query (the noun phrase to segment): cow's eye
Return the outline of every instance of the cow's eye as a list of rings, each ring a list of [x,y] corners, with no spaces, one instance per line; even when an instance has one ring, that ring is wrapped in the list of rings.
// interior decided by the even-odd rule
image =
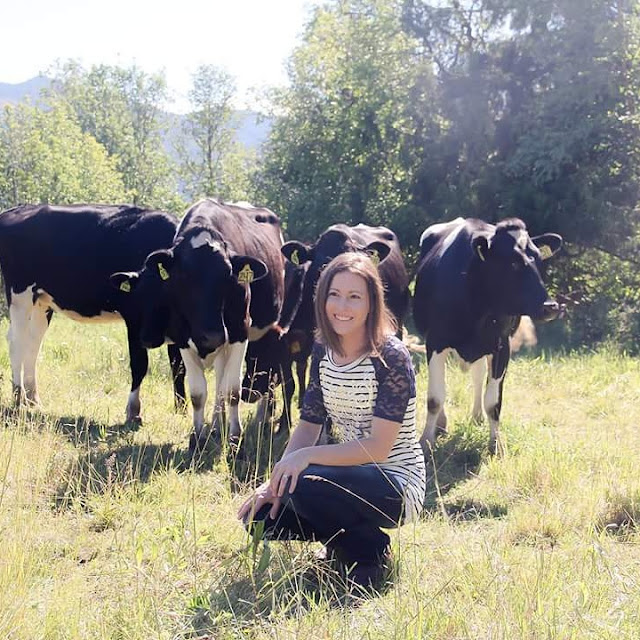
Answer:
[[[520,261],[518,260],[513,260],[511,263],[511,268],[516,271],[520,269],[522,265]]]

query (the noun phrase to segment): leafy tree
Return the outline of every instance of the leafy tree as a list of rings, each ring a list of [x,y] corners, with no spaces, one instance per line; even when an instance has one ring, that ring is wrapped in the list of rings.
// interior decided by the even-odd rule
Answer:
[[[61,100],[73,111],[82,129],[100,142],[115,161],[126,188],[126,198],[135,204],[172,209],[182,209],[182,204],[176,195],[176,187],[170,159],[163,146],[163,137],[166,127],[166,118],[163,110],[167,96],[166,82],[162,74],[148,74],[134,66],[127,69],[104,65],[93,66],[88,71],[71,60],[57,69],[50,98],[52,105]]]
[[[638,260],[638,199],[640,191],[640,138],[639,119],[640,51],[638,6],[636,2],[601,0],[530,0],[482,0],[430,2],[406,0],[403,21],[437,65],[442,98],[440,109],[446,125],[436,153],[443,150],[444,182],[450,187],[439,205],[445,216],[464,215],[494,220],[515,214],[525,219],[533,232],[552,230],[561,232],[567,242],[567,256],[559,261],[553,275],[560,289],[582,303],[573,309],[565,326],[573,342],[600,340],[613,335],[626,341],[630,331],[621,327],[640,326],[640,314],[632,283]],[[429,193],[420,183],[431,183],[428,170],[418,175],[417,190]],[[424,165],[433,166],[433,153],[427,154]]]
[[[447,180],[452,186],[451,212],[494,219],[519,214],[535,229],[554,228],[578,245],[620,252],[620,239],[634,236],[635,218],[633,211],[639,195],[638,96],[637,91],[640,69],[638,58],[638,15],[633,3],[590,0],[580,3],[569,0],[481,0],[432,3],[410,0],[405,5],[405,21],[437,62],[443,99],[442,113],[447,122],[446,145],[451,162]]]
[[[212,65],[201,65],[193,76],[193,86],[189,94],[192,110],[183,120],[182,135],[176,146],[180,161],[180,174],[183,181],[183,190],[192,199],[208,196],[215,196],[229,201],[249,199],[249,174],[251,170],[252,158],[235,139],[237,123],[232,102],[235,92],[233,79],[228,73]]]
[[[6,106],[0,118],[0,207],[4,209],[20,203],[36,203],[111,202],[124,200],[126,191],[113,159],[109,157],[104,147],[89,134],[82,131],[75,121],[72,113],[61,103],[46,111],[24,103],[16,106]]]
[[[412,176],[431,134],[433,115],[434,90],[430,66],[416,55],[416,42],[401,29],[399,3],[392,0],[343,0],[317,9],[304,34],[303,43],[294,53],[288,66],[291,88],[274,94],[276,122],[267,146],[258,188],[265,200],[285,217],[290,236],[312,239],[329,224],[336,222],[382,224],[393,226],[404,241],[408,241],[424,223],[424,217],[415,205],[412,192]]]

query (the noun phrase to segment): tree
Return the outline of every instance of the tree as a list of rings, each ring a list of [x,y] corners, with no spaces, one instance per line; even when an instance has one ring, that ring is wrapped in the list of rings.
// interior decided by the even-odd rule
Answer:
[[[176,147],[180,161],[180,173],[183,183],[183,190],[192,200],[206,196],[213,196],[228,200],[240,200],[249,199],[249,176],[252,158],[235,139],[237,120],[232,102],[235,92],[233,78],[226,72],[212,65],[201,65],[193,76],[193,86],[188,95],[192,109],[184,118],[182,126],[182,137],[178,140]]]
[[[317,9],[304,34],[303,43],[294,53],[289,63],[290,88],[274,95],[276,122],[267,146],[258,188],[266,201],[284,216],[290,236],[311,239],[332,222],[384,224],[394,227],[403,242],[408,242],[423,224],[425,214],[419,212],[412,197],[413,174],[433,127],[434,88],[430,66],[416,55],[416,42],[401,29],[399,3],[393,0],[343,0]]]
[[[148,74],[134,66],[126,69],[104,65],[94,66],[87,71],[71,60],[56,71],[50,99],[51,104],[61,101],[72,110],[83,131],[90,134],[103,145],[114,160],[126,187],[126,198],[135,204],[173,209],[182,209],[182,204],[176,196],[176,188],[170,159],[163,146],[163,136],[166,126],[166,119],[163,110],[167,95],[166,83],[163,74]]]
[[[125,199],[126,190],[113,160],[107,153],[104,147],[90,135],[82,131],[67,108],[61,103],[46,111],[24,103],[16,106],[6,106],[0,118],[0,208],[6,208],[22,203],[34,203],[115,202]]]
[[[583,303],[572,310],[564,327],[575,344],[613,337],[626,340],[640,324],[637,269],[639,258],[638,200],[640,193],[640,93],[640,27],[637,3],[623,0],[478,0],[429,2],[406,0],[403,22],[436,63],[442,98],[441,113],[446,125],[440,148],[446,151],[444,182],[449,185],[449,196],[444,198],[447,217],[466,215],[493,220],[516,214],[524,219],[533,232],[552,230],[563,234],[568,250],[552,270],[557,287]],[[416,186],[430,180],[425,171]],[[432,153],[424,161],[433,166]]]

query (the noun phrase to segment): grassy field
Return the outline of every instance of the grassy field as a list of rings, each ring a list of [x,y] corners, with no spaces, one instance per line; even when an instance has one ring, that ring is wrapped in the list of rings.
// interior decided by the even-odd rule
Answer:
[[[268,464],[270,445],[251,431],[245,459],[237,461],[218,454],[196,469],[184,464],[191,419],[174,413],[165,350],[152,352],[150,374],[142,388],[144,424],[137,429],[121,424],[130,380],[122,325],[83,326],[55,318],[42,350],[39,375],[42,411],[11,410],[11,387],[5,322],[0,325],[0,401],[4,423],[0,436],[0,639],[18,639],[339,638],[517,639],[640,639],[640,365],[636,360],[605,350],[589,354],[522,356],[511,362],[502,414],[507,453],[498,460],[487,456],[488,429],[467,420],[471,401],[468,380],[454,365],[448,370],[450,435],[439,442],[430,471],[427,503],[422,520],[392,533],[398,575],[384,595],[372,599],[344,598],[336,578],[320,575],[320,589],[305,580],[317,546],[294,543],[253,546],[234,516],[238,506]],[[419,367],[420,425],[424,418],[425,366]]]

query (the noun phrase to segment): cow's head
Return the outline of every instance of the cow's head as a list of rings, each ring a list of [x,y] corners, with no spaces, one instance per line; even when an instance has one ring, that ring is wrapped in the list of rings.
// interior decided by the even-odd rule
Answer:
[[[138,274],[129,274],[129,279],[119,281],[122,274],[113,274],[112,281],[121,289],[125,281],[136,295],[141,295],[144,305],[156,294],[169,311],[168,328],[179,319],[180,337],[169,336],[182,347],[193,344],[202,358],[213,352],[229,339],[234,341],[246,339],[248,326],[249,284],[267,275],[267,267],[262,261],[252,257],[233,253],[222,240],[213,238],[208,231],[190,237],[180,238],[171,249],[156,252],[148,257],[143,270]],[[161,324],[155,317],[158,303],[155,308],[149,307],[143,310],[142,344],[157,342]]]
[[[360,252],[367,253],[376,264],[382,263],[391,252],[391,246],[385,242],[375,241],[366,244],[357,241],[347,225],[338,224],[327,229],[314,245],[306,245],[296,241],[291,241],[284,244],[281,250],[284,256],[292,263],[298,265],[307,265],[297,317],[293,323],[297,326],[302,326],[311,331],[315,325],[313,306],[313,298],[316,286],[323,268],[334,258],[342,253],[353,252]]]
[[[541,276],[543,261],[551,257],[561,248],[563,240],[560,235],[549,233],[531,239],[522,220],[512,218],[501,222],[496,226],[495,233],[478,235],[471,241],[474,254],[472,269],[472,283],[487,300],[491,309],[496,313],[504,315],[529,315],[535,319],[546,320],[554,319],[563,313],[563,307],[549,298]]]
[[[171,335],[170,326],[178,323],[179,319],[173,315],[170,302],[168,287],[166,281],[168,277],[164,264],[171,253],[165,250],[160,250],[150,254],[146,259],[142,269],[137,272],[116,272],[110,276],[110,282],[119,291],[120,295],[126,297],[129,307],[135,310],[134,314],[140,324],[140,338],[143,345],[147,348],[155,348],[161,346],[169,336],[177,341],[177,336]]]

